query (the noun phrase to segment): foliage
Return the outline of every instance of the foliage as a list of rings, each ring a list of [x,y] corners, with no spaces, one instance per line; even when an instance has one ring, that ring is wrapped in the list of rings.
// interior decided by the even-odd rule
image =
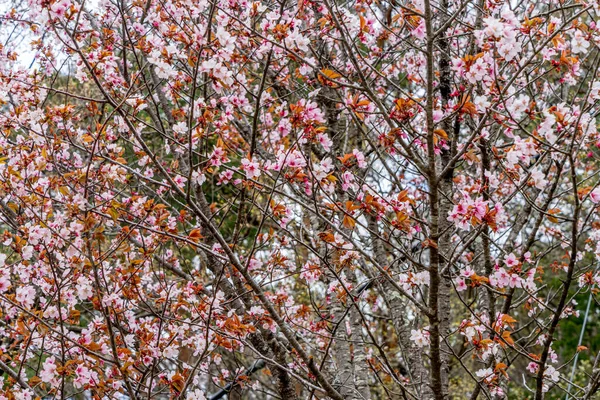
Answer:
[[[358,0],[349,2],[329,0],[101,0],[31,0],[13,3],[0,24],[0,210],[3,228],[0,252],[0,400],[42,398],[148,399],[261,398],[402,399],[501,398],[595,398],[600,387],[597,291],[600,255],[599,184],[600,137],[598,133],[600,4],[583,1]],[[581,345],[583,314],[591,292],[592,306]],[[576,353],[579,365],[572,383],[570,373]],[[36,60],[24,60],[32,50]]]

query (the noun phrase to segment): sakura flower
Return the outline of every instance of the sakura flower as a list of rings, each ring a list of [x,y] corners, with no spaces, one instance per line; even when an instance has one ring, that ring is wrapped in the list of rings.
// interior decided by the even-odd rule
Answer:
[[[265,311],[262,307],[258,306],[254,306],[248,311],[249,315],[254,316],[260,316],[264,314],[265,312]]]
[[[590,199],[594,204],[598,204],[600,201],[600,187],[596,187],[589,195]]]
[[[456,290],[459,292],[467,290],[467,286],[464,279],[462,278],[458,278],[455,280]]]
[[[173,180],[178,187],[182,189],[185,187],[185,183],[187,182],[187,178],[181,175],[178,175],[174,177]]]
[[[428,272],[427,271],[423,271],[417,273],[412,276],[413,283],[416,285],[423,285],[428,286],[430,283],[430,276]]]
[[[587,52],[588,48],[589,48],[590,44],[585,38],[583,34],[580,30],[575,30],[571,42],[570,41],[571,47],[571,52],[574,54],[583,53]]]
[[[538,132],[547,139],[550,143],[554,143],[557,138],[555,131],[554,126],[556,122],[556,118],[555,115],[550,113],[546,111],[544,114],[545,118],[538,128]]]
[[[170,63],[164,60],[162,56],[158,50],[154,50],[148,58],[148,61],[156,67],[155,72],[156,70],[156,74],[159,78],[166,79],[170,79],[178,73],[176,71]]]
[[[78,278],[76,287],[77,289],[77,296],[82,300],[86,300],[90,298],[93,294],[92,281],[86,277],[82,276]]]
[[[529,372],[533,374],[536,374],[539,368],[539,367],[538,363],[534,362],[530,362],[527,367],[526,367]]]
[[[188,127],[186,123],[184,122],[180,122],[172,126],[173,132],[174,132],[178,134],[183,134],[187,133],[188,129]]]
[[[366,165],[364,154],[358,150],[354,148],[353,153],[356,159],[357,164],[359,168],[366,168],[367,164]]]
[[[196,185],[200,186],[201,185],[206,181],[206,177],[202,172],[198,171],[193,171],[192,174],[191,179],[192,177],[192,182]]]
[[[349,171],[345,171],[342,176],[342,188],[345,192],[346,191],[350,189],[356,190],[359,188],[358,187],[355,182],[355,178],[353,174]]]
[[[549,182],[545,179],[545,176],[539,168],[533,168],[531,172],[531,177],[534,181],[535,187],[538,189],[543,190]]]
[[[263,266],[262,262],[254,258],[253,258],[249,260],[248,267],[248,271],[254,271],[259,269]]]
[[[163,357],[168,358],[175,358],[178,356],[179,352],[178,348],[172,344],[164,349],[162,353]]]
[[[224,149],[220,147],[215,147],[210,157],[210,164],[213,166],[219,166],[223,163],[225,163],[229,161],[227,157],[226,153]]]
[[[313,169],[314,171],[315,177],[317,180],[321,180],[327,176],[333,169],[333,163],[331,159],[332,158],[327,157],[318,164],[313,165]]]
[[[426,30],[425,23],[426,22],[422,21],[421,22],[416,28],[411,31],[411,34],[416,38],[420,40],[422,40],[425,38]]]
[[[308,285],[311,285],[318,281],[322,273],[319,267],[313,263],[308,262],[302,267],[300,277],[306,281]]]
[[[244,158],[241,162],[242,165],[241,168],[246,174],[247,179],[251,179],[258,178],[261,174],[260,168],[258,163],[250,160],[246,158]]]
[[[49,383],[53,384],[58,383],[56,372],[57,368],[56,361],[54,357],[50,357],[45,360],[43,364],[43,368],[39,376],[42,382]]]
[[[513,267],[518,265],[519,263],[519,262],[514,254],[515,253],[511,253],[506,256],[505,256],[504,260],[505,264],[509,267]]]
[[[488,383],[490,383],[494,377],[495,376],[494,372],[492,368],[488,368],[486,369],[481,369],[477,371],[475,373],[477,377],[482,378],[483,382]]]
[[[68,0],[60,0],[52,4],[51,8],[50,8],[53,14],[58,17],[64,16],[66,11],[70,8],[71,4],[72,3]]]
[[[286,163],[287,166],[291,168],[301,168],[305,166],[306,166],[306,161],[303,155],[298,151],[293,151],[285,157],[286,156],[284,155]]]
[[[592,86],[590,92],[588,100],[589,103],[594,103],[594,101],[600,99],[600,83],[599,81],[595,81]]]
[[[485,113],[487,110],[491,105],[491,103],[486,96],[476,96],[474,100],[474,103],[478,112],[483,113]]]
[[[25,246],[22,250],[22,256],[24,260],[29,260],[32,258],[34,249],[33,246]]]
[[[469,278],[475,274],[475,271],[469,266],[468,266],[463,270],[461,271],[460,275],[463,277]]]
[[[316,137],[318,142],[320,143],[325,151],[330,151],[333,144],[333,143],[327,134],[323,133],[319,133]]]
[[[1,276],[3,277],[0,277],[0,293],[3,293],[7,291],[11,287],[11,283],[9,279],[5,276]]]
[[[463,197],[459,203],[455,205],[448,215],[447,220],[455,223],[458,228],[468,231],[471,225],[483,221],[484,218],[487,212],[488,202],[481,197],[474,200],[467,193],[463,193]]]
[[[193,392],[189,392],[187,395],[186,400],[206,400],[206,397],[203,392],[199,389],[195,389]]]
[[[503,288],[509,286],[511,281],[511,275],[507,273],[507,271],[503,268],[497,268],[493,274],[489,276],[490,285],[494,287]]]
[[[285,43],[287,47],[292,49],[296,49],[302,52],[308,51],[308,46],[310,42],[308,38],[307,38],[297,31],[293,31],[289,33],[285,40]]]
[[[556,370],[553,366],[547,365],[544,371],[544,377],[546,377],[550,379],[555,383],[559,381],[560,379],[560,372]]]
[[[430,333],[422,329],[418,329],[420,330],[411,330],[411,333],[410,340],[414,342],[416,346],[421,348],[426,347],[430,345]]]
[[[503,35],[504,28],[504,24],[499,20],[492,17],[488,17],[483,19],[485,27],[485,33],[490,36],[494,37],[499,38]]]
[[[16,289],[16,301],[20,304],[27,308],[31,308],[34,303],[36,295],[36,291],[34,287],[30,285],[20,287]]]
[[[220,173],[218,178],[217,185],[222,185],[228,183],[233,177],[233,171],[229,170],[227,170]]]

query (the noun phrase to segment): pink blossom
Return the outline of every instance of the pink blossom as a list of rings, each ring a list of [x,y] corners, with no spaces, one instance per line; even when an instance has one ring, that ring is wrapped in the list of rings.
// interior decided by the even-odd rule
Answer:
[[[600,201],[600,187],[596,187],[591,193],[590,191],[590,197],[591,201],[595,204],[598,204]]]
[[[456,290],[460,292],[467,290],[467,286],[464,279],[462,278],[458,278],[455,280]]]
[[[42,382],[54,384],[58,383],[56,372],[57,368],[56,361],[54,357],[50,357],[45,360],[43,364],[43,368],[39,376]]]
[[[515,253],[511,253],[506,256],[505,256],[504,260],[505,264],[509,267],[513,267],[518,265],[520,263],[514,254]]]
[[[357,164],[359,168],[366,168],[367,164],[365,161],[365,159],[364,154],[357,149],[354,149],[353,151],[353,155],[355,156]]]
[[[410,340],[413,341],[416,346],[420,348],[426,347],[430,345],[430,336],[429,332],[423,329],[420,329],[416,330],[411,330],[411,333]]]
[[[242,165],[241,168],[246,174],[247,179],[251,179],[258,178],[261,174],[260,168],[258,163],[250,160],[246,158],[244,158],[241,162]]]

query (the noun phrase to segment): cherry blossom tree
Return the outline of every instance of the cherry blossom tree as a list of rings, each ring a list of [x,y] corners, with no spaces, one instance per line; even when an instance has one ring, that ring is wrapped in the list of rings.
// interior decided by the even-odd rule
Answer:
[[[581,328],[588,295],[596,311],[600,238],[600,137],[598,133],[600,3],[593,1],[417,0],[258,0],[25,0],[5,12],[0,24],[0,204],[2,231],[0,254],[0,399],[58,398],[63,399],[415,399],[594,398],[600,388],[600,345],[583,330],[583,343],[567,346],[569,323]]]

